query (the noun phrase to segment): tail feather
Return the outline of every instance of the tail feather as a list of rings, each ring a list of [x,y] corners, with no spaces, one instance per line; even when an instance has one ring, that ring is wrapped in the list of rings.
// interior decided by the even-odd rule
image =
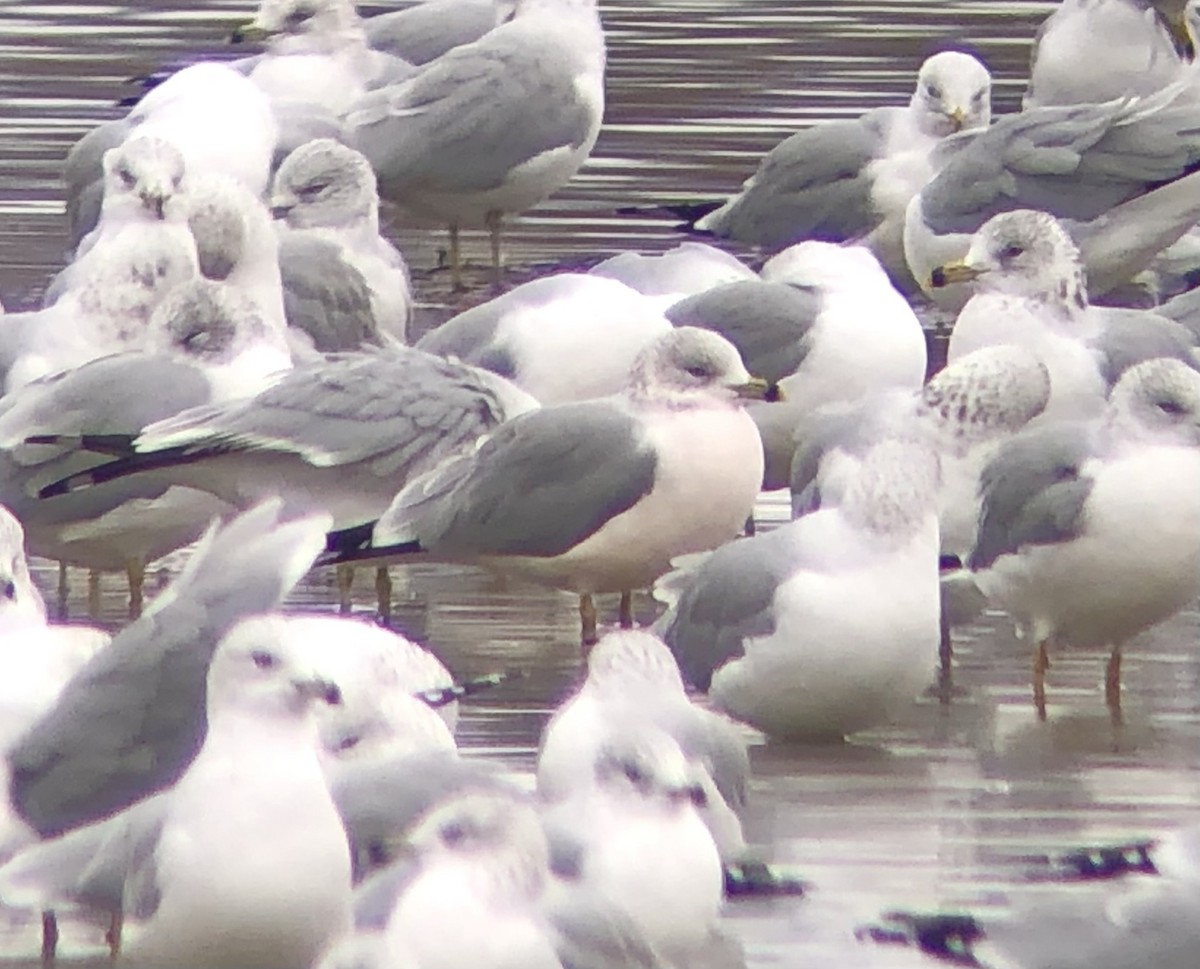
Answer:
[[[161,470],[193,463],[220,453],[220,448],[191,449],[188,445],[146,453],[123,453],[115,460],[53,482],[39,490],[38,496],[43,499],[66,495],[138,473]],[[99,435],[87,437],[106,438],[117,438],[117,435]],[[97,450],[106,454],[101,448],[91,447],[87,450]],[[31,443],[46,443],[30,438]]]
[[[722,206],[724,201],[706,201],[691,203],[666,203],[655,205],[619,207],[616,211],[618,215],[665,219],[669,218],[681,220],[681,224],[677,225],[677,229],[689,231],[698,235],[711,236],[711,232],[697,228],[696,223],[704,217]]]
[[[26,445],[49,445],[70,448],[111,455],[115,457],[124,457],[134,453],[133,448],[134,436],[126,434],[85,434],[79,435],[57,434],[31,435],[23,440]]]
[[[416,696],[428,705],[436,709],[463,698],[487,691],[503,683],[524,678],[527,674],[524,670],[510,669],[501,672],[473,678],[447,687],[427,690],[418,692]]]
[[[371,543],[375,521],[330,532],[326,538],[326,550],[317,559],[316,566],[350,564],[392,557],[413,555],[426,551],[416,540],[375,547]]]

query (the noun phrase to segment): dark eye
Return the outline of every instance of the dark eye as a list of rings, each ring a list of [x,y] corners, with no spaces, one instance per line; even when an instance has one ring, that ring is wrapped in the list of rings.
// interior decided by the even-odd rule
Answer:
[[[273,653],[265,651],[255,651],[250,655],[257,668],[265,670],[273,668],[277,664],[277,660]]]
[[[286,24],[293,27],[301,24],[313,16],[314,11],[305,7],[298,7],[289,13],[285,19]]]
[[[1024,247],[1017,244],[1013,244],[1006,247],[1000,254],[1001,259],[1006,260],[1014,259],[1024,254],[1025,250]]]
[[[696,365],[685,368],[687,373],[691,376],[702,379],[712,377],[711,371],[707,368],[701,365]]]
[[[697,807],[703,807],[707,806],[707,797],[703,787],[696,785],[689,789],[688,794],[690,801]]]
[[[446,846],[453,847],[459,845],[465,840],[466,834],[465,830],[462,825],[456,822],[452,822],[445,825],[441,828],[440,835],[441,839]]]
[[[297,189],[297,195],[303,198],[313,198],[324,192],[330,185],[326,182],[317,182],[308,184]]]
[[[357,735],[349,735],[339,742],[336,749],[340,751],[351,750],[359,744],[361,737]]]
[[[624,768],[624,775],[633,785],[639,785],[645,782],[645,776],[639,768],[633,764],[627,764]]]
[[[1173,416],[1177,416],[1184,413],[1185,409],[1181,403],[1173,399],[1161,399],[1156,402],[1157,408],[1164,413]]]
[[[8,579],[0,587],[0,594],[2,594],[5,599],[11,600],[15,600],[16,596],[16,588],[14,580]]]
[[[137,181],[136,176],[127,168],[122,167],[117,170],[117,173],[122,183],[127,187],[133,187]]]
[[[972,97],[972,104],[977,106],[981,104],[984,100],[985,92],[981,91],[977,91]]]
[[[941,88],[937,84],[931,83],[926,85],[926,90],[929,96],[933,98],[941,98],[942,94]]]

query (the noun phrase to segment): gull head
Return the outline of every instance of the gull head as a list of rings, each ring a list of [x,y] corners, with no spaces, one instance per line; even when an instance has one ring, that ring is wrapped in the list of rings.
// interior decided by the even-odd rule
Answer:
[[[262,0],[254,18],[234,29],[231,39],[232,43],[267,41],[274,49],[284,43],[290,52],[295,46],[287,41],[300,37],[301,41],[323,39],[348,30],[361,29],[361,23],[351,0]]]
[[[961,131],[987,127],[991,119],[991,77],[986,67],[971,55],[956,51],[943,51],[926,59],[919,70],[916,87],[910,103],[922,131],[929,136],[943,137]]]
[[[708,800],[700,773],[704,768],[689,761],[678,744],[670,735],[646,722],[613,730],[596,752],[593,763],[596,788],[633,810],[652,813],[673,812],[689,808],[703,808]]]
[[[673,654],[663,641],[651,633],[640,630],[621,630],[609,633],[602,637],[588,655],[588,685],[622,691],[628,688],[647,687],[669,694],[683,694],[684,688],[678,665]]]
[[[643,349],[631,368],[630,393],[634,398],[685,406],[710,400],[766,399],[771,389],[765,380],[751,377],[734,345],[715,332],[696,327],[682,326],[660,336]]]
[[[31,579],[24,551],[24,533],[19,521],[4,507],[0,505],[0,630],[14,620],[42,622],[46,616],[44,604]]]
[[[103,157],[104,185],[103,212],[106,218],[115,213],[124,218],[154,221],[174,221],[182,216],[182,207],[175,203],[177,199],[182,200],[185,165],[183,156],[171,143],[157,137],[143,136],[132,138],[123,144],[106,152]]]
[[[304,144],[289,154],[276,173],[270,199],[271,215],[293,228],[337,228],[357,226],[365,222],[377,227],[379,202],[374,172],[366,158],[358,152],[332,139],[317,139]]]
[[[1170,358],[1156,358],[1135,365],[1126,370],[1109,395],[1108,426],[1121,435],[1134,440],[1182,446],[1200,446],[1200,374],[1181,361]]]
[[[195,241],[199,268],[202,275],[211,280],[227,280],[240,268],[259,259],[278,262],[278,242],[268,213],[263,203],[237,180],[222,174],[206,173],[189,179],[188,190],[188,226]]]
[[[252,343],[267,336],[268,328],[255,304],[222,284],[203,279],[195,279],[174,288],[156,309],[150,318],[148,343],[151,350],[184,357],[208,365],[229,363]]]
[[[319,674],[305,657],[289,646],[285,617],[266,615],[243,620],[228,632],[215,651],[209,668],[207,680],[207,710],[210,724],[233,712],[269,720],[309,720],[315,733],[316,726],[313,709],[317,704],[335,705],[341,703],[341,693],[336,684]]]
[[[1085,275],[1077,247],[1060,223],[1048,213],[1031,210],[1016,210],[993,216],[973,235],[968,252],[961,262],[943,265],[933,270],[932,283],[935,288],[954,283],[974,281],[977,291],[987,291],[1039,301],[1060,308],[1066,315],[1074,315],[1087,307]]]

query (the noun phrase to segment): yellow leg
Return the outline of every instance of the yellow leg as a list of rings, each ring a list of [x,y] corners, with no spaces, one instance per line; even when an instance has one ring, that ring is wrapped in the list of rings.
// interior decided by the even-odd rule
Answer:
[[[486,215],[485,222],[489,230],[491,250],[493,277],[493,283],[497,288],[501,287],[503,280],[501,251],[502,213],[493,210]]]
[[[339,597],[339,611],[346,615],[352,611],[352,600],[351,595],[354,576],[354,567],[350,565],[337,565],[336,570],[336,578]]]
[[[1050,666],[1047,649],[1047,642],[1043,640],[1038,642],[1035,650],[1033,662],[1033,697],[1038,719],[1044,721],[1046,717],[1045,682],[1045,674]]]
[[[139,618],[142,614],[144,603],[145,564],[140,561],[132,561],[127,564],[126,570],[129,588],[129,618],[133,620]]]
[[[99,618],[101,610],[101,572],[94,570],[90,570],[88,577],[88,610],[89,618],[95,620]]]
[[[123,918],[120,912],[115,912],[111,915],[109,927],[106,932],[106,941],[108,944],[111,958],[116,960],[120,953],[123,925]]]
[[[68,617],[69,583],[68,567],[65,562],[59,561],[58,566],[57,611],[58,618],[65,621]]]
[[[1120,647],[1114,647],[1106,664],[1105,689],[1106,704],[1114,721],[1119,724],[1122,718],[1121,709],[1121,686],[1120,682],[1121,668],[1121,656]]]
[[[631,629],[635,628],[633,612],[633,607],[632,592],[627,590],[622,592],[620,597],[619,614],[620,627],[623,629]]]
[[[392,618],[392,601],[393,587],[387,566],[379,566],[376,571],[375,588],[376,588],[379,618],[386,623]]]
[[[953,646],[950,626],[943,609],[940,619],[938,694],[942,704],[950,704],[952,689],[952,674]]]
[[[57,946],[59,939],[59,931],[55,912],[51,910],[44,910],[41,915],[42,931],[41,959],[43,965],[49,966],[55,964]]]
[[[597,642],[597,615],[593,597],[589,594],[583,594],[580,598],[579,608],[581,623],[581,644],[585,647],[585,651]]]

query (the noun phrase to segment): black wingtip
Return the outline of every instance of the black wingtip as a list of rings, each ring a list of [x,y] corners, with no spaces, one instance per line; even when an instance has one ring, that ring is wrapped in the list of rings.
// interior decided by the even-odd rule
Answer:
[[[710,213],[721,207],[725,202],[709,200],[695,203],[668,203],[655,205],[633,206],[622,206],[615,210],[617,215],[634,217],[663,219],[668,218],[681,220],[682,224],[675,227],[700,236],[710,237],[714,233],[696,228],[695,223]]]
[[[528,675],[526,671],[519,669],[511,669],[500,672],[473,678],[442,688],[419,691],[415,696],[433,708],[440,708],[460,699],[481,693],[507,682],[524,678]]]
[[[948,285],[944,269],[940,266],[934,268],[931,273],[930,281],[932,288],[943,288]]]
[[[1156,843],[1151,840],[1123,845],[1080,849],[1069,852],[1054,860],[1056,880],[1077,881],[1106,880],[1132,874],[1142,874],[1155,875],[1160,874],[1150,854]]]
[[[764,862],[751,860],[726,865],[724,871],[724,888],[726,897],[772,897],[779,896],[802,897],[811,890],[811,884],[803,879]]]
[[[968,914],[918,914],[902,912],[889,912],[884,914],[882,922],[860,927],[854,933],[859,940],[880,944],[909,946],[954,965],[970,967],[982,967],[972,950],[974,944],[984,937],[985,932],[975,917]]]

